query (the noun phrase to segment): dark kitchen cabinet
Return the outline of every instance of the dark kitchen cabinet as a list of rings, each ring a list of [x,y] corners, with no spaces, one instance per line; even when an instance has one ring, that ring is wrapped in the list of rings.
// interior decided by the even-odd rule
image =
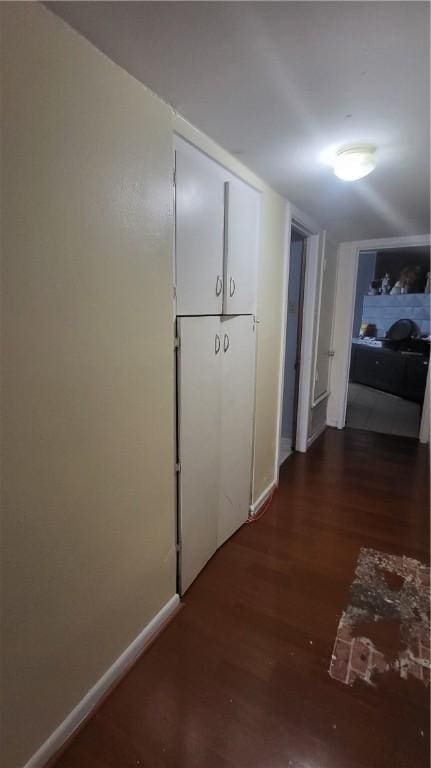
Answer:
[[[384,348],[369,347],[353,344],[350,368],[350,380],[377,389],[421,403],[423,402],[428,366],[428,359],[425,355]]]
[[[375,348],[358,347],[356,351],[354,369],[352,373],[352,380],[362,384],[396,394],[401,390],[404,368],[404,359],[397,353],[390,350]]]
[[[423,402],[427,376],[428,370],[429,360],[422,355],[415,355],[405,354],[405,366],[403,388],[403,396],[407,398],[421,403]]]

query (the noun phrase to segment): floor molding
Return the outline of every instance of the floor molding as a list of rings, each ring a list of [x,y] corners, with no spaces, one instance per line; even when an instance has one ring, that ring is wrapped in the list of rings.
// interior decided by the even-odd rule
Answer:
[[[249,509],[251,518],[257,515],[260,509],[266,501],[270,495],[277,486],[276,482],[272,481],[267,487],[260,495],[255,502],[251,504]]]
[[[307,442],[307,448],[309,448],[314,442],[325,430],[327,426],[327,424],[325,423],[321,425],[321,427],[308,437]]]
[[[75,732],[91,714],[110,690],[127,672],[146,648],[162,630],[166,623],[178,609],[180,602],[179,595],[176,594],[170,599],[115,661],[70,713],[22,768],[43,768],[54,755],[58,753]]]

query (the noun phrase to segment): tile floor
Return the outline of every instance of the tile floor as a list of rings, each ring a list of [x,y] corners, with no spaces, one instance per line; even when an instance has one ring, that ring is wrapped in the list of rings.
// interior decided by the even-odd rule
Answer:
[[[415,438],[419,436],[421,409],[419,404],[356,383],[350,382],[348,390],[348,402],[346,422],[346,426],[353,428],[383,433]]]

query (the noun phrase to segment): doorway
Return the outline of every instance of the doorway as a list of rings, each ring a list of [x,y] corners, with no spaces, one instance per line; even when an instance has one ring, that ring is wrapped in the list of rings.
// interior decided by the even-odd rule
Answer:
[[[298,414],[298,404],[300,369],[303,307],[304,297],[304,282],[306,262],[306,249],[307,237],[292,226],[291,232],[290,247],[289,275],[287,291],[287,307],[283,387],[281,429],[279,464],[283,464],[295,449],[296,441]]]
[[[347,427],[418,439],[429,363],[430,313],[429,289],[430,253],[428,246],[359,251],[354,305],[346,420]]]

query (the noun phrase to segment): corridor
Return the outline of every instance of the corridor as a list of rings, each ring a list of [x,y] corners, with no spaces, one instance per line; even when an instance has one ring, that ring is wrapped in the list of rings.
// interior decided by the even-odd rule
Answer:
[[[359,557],[411,564],[422,577],[428,564],[428,449],[410,440],[358,430],[327,430],[306,455],[294,454],[281,470],[280,486],[268,511],[260,520],[243,526],[215,555],[186,594],[180,611],[57,761],[58,768],[284,768],[425,768],[428,764],[428,689],[426,674],[429,663],[424,660],[419,679],[413,668],[400,665],[403,641],[395,612],[382,612],[373,642],[383,662],[367,682],[356,674],[343,683],[329,674],[335,638],[343,628],[340,618],[358,593],[361,570],[350,593]],[[369,576],[367,599],[373,610],[378,601],[377,575]],[[400,594],[401,577],[388,578],[388,594]],[[407,576],[403,588],[413,590],[413,580]]]

